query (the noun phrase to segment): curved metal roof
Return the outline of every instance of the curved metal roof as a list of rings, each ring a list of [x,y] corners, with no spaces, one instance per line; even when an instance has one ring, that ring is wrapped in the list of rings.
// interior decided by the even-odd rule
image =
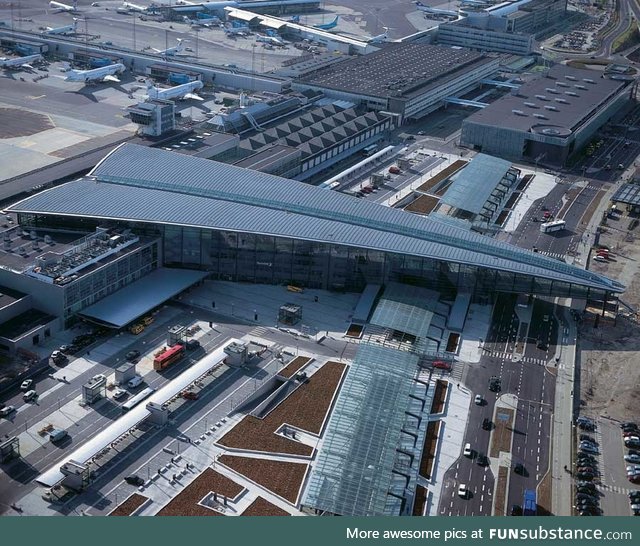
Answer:
[[[102,218],[199,227],[285,237],[437,259],[541,277],[616,292],[625,290],[621,284],[602,276],[431,218],[419,216],[284,178],[213,161],[131,144],[124,144],[112,152],[96,166],[89,176],[34,195],[9,208],[15,212]]]

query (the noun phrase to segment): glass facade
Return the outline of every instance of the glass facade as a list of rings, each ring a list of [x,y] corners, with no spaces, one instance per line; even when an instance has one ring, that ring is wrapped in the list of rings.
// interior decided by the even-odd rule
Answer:
[[[145,246],[127,254],[120,258],[103,266],[88,274],[82,276],[77,280],[64,287],[64,317],[65,321],[71,318],[74,314],[131,283],[142,278],[158,267],[158,257],[159,239]]]
[[[599,299],[604,297],[604,292],[567,283],[464,264],[451,263],[432,259],[325,243],[248,233],[220,231],[180,226],[158,226],[163,236],[164,265],[171,267],[186,267],[209,271],[211,279],[272,284],[293,284],[310,288],[333,290],[360,291],[368,284],[382,284],[393,281],[431,288],[454,297],[458,291],[470,292],[478,296],[489,296],[496,292],[511,292]]]
[[[598,300],[615,298],[603,290],[585,287],[580,285],[478,266],[448,262],[430,258],[276,236],[173,225],[127,222],[19,214],[20,226],[94,230],[97,225],[105,227],[128,227],[141,236],[161,237],[161,244],[152,261],[171,267],[181,267],[208,271],[210,279],[271,284],[293,284],[305,287],[341,291],[362,291],[367,284],[384,284],[391,281],[430,288],[439,291],[443,296],[454,298],[459,291],[474,294],[475,298],[491,299],[496,292],[519,293]]]

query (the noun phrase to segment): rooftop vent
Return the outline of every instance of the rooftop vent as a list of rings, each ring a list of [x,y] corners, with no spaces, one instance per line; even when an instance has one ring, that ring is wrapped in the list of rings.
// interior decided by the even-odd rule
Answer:
[[[568,84],[564,82],[557,82],[556,85],[562,87],[569,87],[569,84]]]
[[[573,81],[577,81],[577,78],[575,76],[569,75],[565,75],[565,78],[568,80]]]
[[[535,95],[536,98],[543,101],[550,100],[545,96],[547,95],[542,95],[538,94],[540,95]]]
[[[553,88],[545,88],[545,91],[552,94],[557,94],[560,92],[557,89]]]
[[[552,105],[545,105],[544,108],[548,110],[554,111],[558,111],[558,108],[556,106]]]
[[[593,79],[589,78],[583,78],[583,81],[587,83],[593,84],[596,82]]]
[[[525,116],[525,118],[527,114],[525,114],[522,110],[514,109],[512,111],[513,114],[521,116]]]
[[[566,99],[559,97],[561,98],[556,98],[555,101],[559,103],[568,104],[568,101]]]
[[[577,97],[579,96],[576,92],[572,91],[565,91],[565,94],[570,96]]]
[[[546,116],[540,113],[534,113],[533,116],[539,119],[549,119]]]
[[[575,84],[574,87],[578,89],[585,90],[588,88],[582,84]]]
[[[524,105],[531,108],[536,108],[536,104],[532,102],[524,102]]]

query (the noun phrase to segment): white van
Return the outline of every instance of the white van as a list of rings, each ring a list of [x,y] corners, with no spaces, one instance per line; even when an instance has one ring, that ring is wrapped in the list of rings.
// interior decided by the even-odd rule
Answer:
[[[49,440],[54,443],[59,441],[67,437],[68,435],[67,431],[66,430],[58,429],[54,429],[50,432],[49,436]]]
[[[141,376],[137,375],[135,377],[130,380],[129,380],[127,384],[129,388],[134,388],[138,386],[145,381],[143,379]]]

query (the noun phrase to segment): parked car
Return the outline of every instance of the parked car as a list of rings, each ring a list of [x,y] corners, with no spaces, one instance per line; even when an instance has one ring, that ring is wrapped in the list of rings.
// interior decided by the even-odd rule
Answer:
[[[193,391],[184,391],[180,394],[184,399],[193,400],[197,400],[199,397],[198,393]]]
[[[27,379],[21,383],[20,390],[24,392],[28,391],[30,390],[32,385],[33,385],[33,380],[31,379]]]
[[[624,460],[627,462],[634,463],[640,463],[640,455],[634,454],[628,454],[624,456]]]
[[[579,438],[581,442],[582,441],[587,441],[593,443],[594,445],[598,445],[594,438],[591,436],[587,434],[580,434]]]
[[[483,421],[482,426],[483,430],[491,430],[492,424],[491,420],[487,418],[484,418]]]
[[[122,398],[127,395],[127,391],[123,389],[117,388],[113,393],[113,398],[117,400]]]
[[[585,442],[581,442],[579,448],[585,452],[597,454],[598,452],[598,448],[592,444]]]
[[[514,471],[516,474],[523,475],[525,472],[525,468],[523,464],[521,463],[517,463],[514,467]]]
[[[478,394],[476,395],[475,396],[474,401],[476,405],[482,405],[483,403],[483,399],[482,395]]]
[[[465,499],[467,498],[469,494],[469,490],[466,484],[460,484],[458,488],[458,496]]]
[[[141,376],[137,375],[132,378],[132,379],[128,381],[127,386],[130,388],[135,388],[139,386],[140,384],[144,382],[144,380]]]
[[[636,430],[638,429],[638,425],[634,422],[624,422],[620,424],[620,428],[624,429],[626,428],[630,428]]]
[[[473,453],[472,448],[471,450],[471,445],[470,443],[466,443],[464,447],[463,454],[463,455],[467,457],[471,457]]]
[[[8,405],[3,407],[0,409],[0,417],[6,417],[8,416],[15,411],[16,407],[12,405]]]
[[[433,362],[433,367],[437,369],[450,370],[451,370],[451,364],[447,362],[438,360]]]
[[[123,479],[128,483],[128,484],[136,486],[141,486],[145,484],[144,480],[140,477],[136,475],[131,475],[133,476],[128,476]]]
[[[489,466],[490,462],[488,457],[482,454],[481,454],[477,456],[476,461],[476,462],[479,466],[484,467]]]
[[[68,433],[66,430],[62,429],[54,429],[50,431],[49,436],[49,440],[54,443],[62,440],[68,437]]]
[[[515,505],[515,504],[511,506],[510,515],[513,516],[518,516],[522,515],[522,509],[520,505]]]
[[[186,349],[190,351],[198,349],[201,345],[199,341],[195,339],[191,339],[186,342]]]

